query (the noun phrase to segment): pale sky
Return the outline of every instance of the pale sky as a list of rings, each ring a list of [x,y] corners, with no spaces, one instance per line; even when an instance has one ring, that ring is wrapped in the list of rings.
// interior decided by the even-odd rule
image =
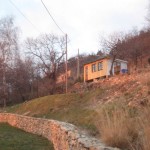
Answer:
[[[138,29],[140,29],[145,26],[146,22],[145,19],[147,12],[148,4],[149,0],[43,0],[43,1],[47,7],[57,23],[61,28],[64,32],[68,34],[70,41],[68,47],[68,51],[69,57],[77,54],[77,49],[79,48],[81,53],[86,53],[88,54],[92,52],[97,52],[99,48],[99,37],[108,34],[119,31],[127,32],[135,27]],[[0,0],[0,18],[11,15],[15,17],[15,22],[17,26],[21,28],[21,39],[26,39],[26,37],[35,37],[42,33],[51,33],[59,35],[63,35],[59,29],[56,26],[46,11],[41,2],[41,0],[11,0],[21,11],[36,27],[33,27],[16,9],[8,0]]]

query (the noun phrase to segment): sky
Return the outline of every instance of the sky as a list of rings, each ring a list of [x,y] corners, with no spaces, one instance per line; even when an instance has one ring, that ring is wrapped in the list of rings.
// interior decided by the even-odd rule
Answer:
[[[64,33],[67,33],[70,41],[68,44],[68,53],[69,57],[76,55],[79,48],[81,54],[82,53],[88,54],[93,52],[96,53],[100,48],[100,37],[115,33],[116,32],[126,32],[130,31],[134,28],[137,28],[139,30],[144,27],[146,23],[145,18],[147,14],[149,0],[43,0],[46,6],[55,20]],[[20,37],[21,41],[25,40],[28,37],[36,37],[43,33],[51,33],[55,34],[59,36],[65,36],[58,28],[48,14],[42,4],[41,0],[0,0],[0,18],[8,16],[15,16],[15,23],[20,29]],[[23,14],[23,15],[14,7],[10,1],[12,1]]]

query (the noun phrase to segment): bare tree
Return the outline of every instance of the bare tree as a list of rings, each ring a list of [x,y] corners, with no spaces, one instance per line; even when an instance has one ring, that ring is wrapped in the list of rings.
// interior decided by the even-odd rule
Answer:
[[[147,13],[146,20],[148,24],[148,28],[150,28],[150,3],[149,1],[148,7],[147,11],[148,9]]]
[[[54,35],[50,34],[44,34],[35,39],[31,39],[31,38],[26,40],[26,46],[29,51],[28,50],[28,54],[29,54],[35,57],[36,60],[34,61],[37,62],[39,64],[45,76],[49,78],[50,86],[51,86],[50,93],[53,94],[55,90],[56,84],[56,76],[59,64],[61,61],[65,53],[65,39],[62,37],[60,38]]]
[[[121,43],[122,43],[124,37],[123,33],[119,32],[121,33],[114,33],[108,36],[108,38],[106,38],[102,37],[100,43],[102,47],[104,55],[105,54],[109,54],[110,56],[111,58],[112,56],[112,62],[111,64],[110,75],[114,74],[112,72],[114,62],[117,57],[120,57],[122,51],[121,47]]]
[[[4,108],[6,105],[7,95],[7,91],[6,74],[7,68],[11,66],[12,65],[13,55],[14,57],[14,52],[17,48],[17,40],[18,38],[17,29],[14,25],[14,21],[12,17],[7,17],[0,20],[0,54],[1,64],[2,80],[2,86],[3,94],[2,99],[3,97],[3,102]]]
[[[122,46],[120,47],[125,48],[122,51],[125,58],[125,59],[129,61],[132,66],[134,66],[134,70],[136,70],[138,68],[143,67],[145,63],[144,64],[144,60],[145,60],[148,55],[149,57],[150,52],[149,50],[150,46],[149,42],[150,38],[149,39],[150,33],[150,31],[146,30],[145,31],[143,30],[139,31],[131,30],[133,31],[129,31],[131,32],[127,34],[126,35],[124,39],[121,44]]]
[[[139,31],[135,28],[133,28],[130,32],[124,35],[122,33],[118,35],[119,34],[113,34],[108,37],[109,38],[103,38],[101,43],[105,53],[110,54],[114,62],[115,58],[119,58],[123,59],[128,60],[130,68],[130,72],[132,70],[134,71],[138,69],[147,65],[147,61],[144,60],[148,60],[150,53],[150,43],[149,45],[150,37],[150,30],[143,30]],[[113,62],[111,67],[112,69],[113,67]]]
[[[34,62],[31,59],[27,57],[25,60],[22,60],[18,58],[16,61],[16,65],[10,73],[11,75],[10,74],[11,82],[10,80],[12,87],[13,85],[12,91],[13,89],[13,94],[17,95],[17,97],[16,98],[18,102],[28,100],[34,98],[35,98],[34,81],[35,83],[36,77]]]

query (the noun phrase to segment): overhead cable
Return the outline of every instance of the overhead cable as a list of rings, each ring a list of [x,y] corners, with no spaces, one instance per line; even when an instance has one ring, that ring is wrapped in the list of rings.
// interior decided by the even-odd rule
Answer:
[[[9,0],[9,1],[16,9],[26,20],[30,23],[35,30],[41,33],[39,29],[27,18],[24,14],[16,5],[12,0]]]
[[[42,3],[47,12],[55,24],[62,33],[65,34],[65,32],[63,32],[63,31],[60,27],[55,20],[46,6],[42,0],[41,1]]]

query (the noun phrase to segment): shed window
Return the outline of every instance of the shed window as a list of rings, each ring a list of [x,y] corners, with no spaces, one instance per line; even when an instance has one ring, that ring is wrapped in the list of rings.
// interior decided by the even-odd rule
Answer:
[[[103,63],[102,62],[98,62],[98,71],[102,70],[103,68]]]
[[[96,64],[92,64],[92,72],[96,72]]]

